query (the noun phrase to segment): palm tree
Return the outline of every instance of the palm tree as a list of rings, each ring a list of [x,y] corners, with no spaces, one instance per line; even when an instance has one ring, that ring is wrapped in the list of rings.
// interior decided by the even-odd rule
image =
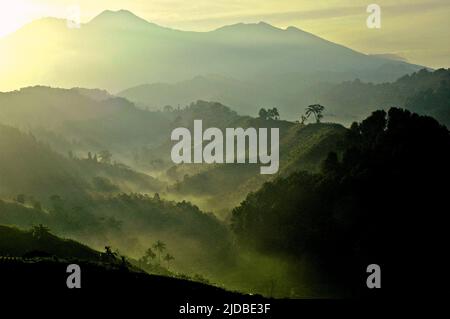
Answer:
[[[301,118],[301,122],[299,122],[303,125],[304,125],[306,120],[307,120],[307,117],[304,115],[302,115]]]
[[[148,257],[144,255],[145,256],[143,256],[138,260],[140,264],[141,267],[145,266],[149,264]]]
[[[167,269],[169,269],[170,263],[170,261],[174,260],[175,258],[171,255],[168,253],[164,256],[164,259],[167,263]]]
[[[145,252],[144,256],[141,257],[139,261],[145,265],[147,265],[151,264],[151,260],[153,260],[156,256],[155,252],[151,249],[153,248],[148,248]]]
[[[41,224],[37,225],[39,226],[33,226],[32,229],[32,236],[38,239],[41,239],[48,236],[50,233],[50,229],[47,227]]]
[[[146,257],[151,260],[153,260],[156,256],[156,255],[152,249],[150,248],[148,248],[145,253],[145,257]]]
[[[320,123],[320,121],[323,117],[322,112],[324,111],[325,107],[319,104],[312,104],[314,105],[309,105],[306,109],[306,116],[308,119],[310,115],[313,114],[314,114],[316,121],[316,123]]]
[[[106,256],[108,260],[114,260],[116,259],[117,253],[112,251],[112,248],[109,246],[105,246],[105,256]]]
[[[153,246],[153,247],[158,253],[158,257],[159,265],[161,262],[161,256],[162,252],[166,249],[166,244],[163,242],[159,240],[157,240]]]

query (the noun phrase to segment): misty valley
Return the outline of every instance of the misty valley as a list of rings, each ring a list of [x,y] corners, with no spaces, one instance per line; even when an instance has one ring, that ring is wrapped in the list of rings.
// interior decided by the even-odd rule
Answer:
[[[202,124],[202,120],[194,120],[194,124],[193,139],[189,130],[185,128],[175,128],[171,134],[171,140],[180,141],[173,146],[171,153],[171,158],[173,162],[177,164],[184,163],[188,164],[192,162],[191,157],[193,152],[193,162],[198,164],[204,162],[209,164],[216,163],[235,163],[245,164],[248,157],[248,163],[258,163],[258,159],[263,164],[269,164],[269,167],[263,166],[260,170],[261,174],[275,174],[278,170],[279,152],[279,133],[278,128],[271,128],[270,138],[267,133],[267,128],[259,128],[258,133],[255,128],[226,128],[225,140],[222,131],[218,128],[207,128],[203,133]],[[211,141],[204,146],[203,141]],[[270,140],[270,145],[268,146],[268,140]]]
[[[390,57],[364,54],[323,39],[294,27],[278,28],[266,23],[235,24],[206,32],[189,32],[160,27],[123,10],[105,11],[76,30],[69,30],[61,20],[48,18],[38,20],[0,40],[0,57],[20,57],[17,63],[1,67],[0,91],[0,284],[24,289],[30,284],[55,290],[66,288],[67,265],[79,265],[81,272],[81,290],[143,291],[149,300],[182,299],[185,312],[215,313],[198,300],[186,304],[185,296],[196,298],[225,298],[248,305],[263,305],[275,299],[378,297],[381,292],[395,298],[400,290],[417,295],[417,288],[409,289],[414,269],[430,276],[440,276],[434,265],[439,263],[446,232],[444,218],[448,190],[444,186],[450,178],[450,70],[429,68]],[[370,289],[366,285],[368,265],[380,265],[382,288]]]
[[[112,106],[123,104],[128,108],[102,109],[104,103],[88,98],[79,91],[37,87],[0,95],[3,119],[9,106],[13,107],[7,115],[16,122],[0,126],[1,176],[0,224],[0,252],[5,256],[16,256],[42,264],[52,256],[71,263],[92,262],[108,269],[140,269],[148,273],[219,286],[231,290],[273,297],[347,296],[357,292],[347,290],[359,282],[353,267],[364,269],[373,257],[391,250],[390,229],[381,240],[378,231],[385,223],[392,225],[403,224],[402,218],[389,211],[415,211],[431,198],[437,198],[442,189],[429,188],[426,195],[417,196],[417,182],[429,184],[434,172],[447,173],[449,142],[447,129],[433,119],[395,108],[377,111],[366,119],[347,128],[332,123],[299,123],[270,118],[241,116],[222,104],[198,101],[182,109],[170,109],[160,112],[138,110],[125,100],[113,97],[105,101]],[[172,145],[171,132],[178,127],[194,128],[192,118],[198,117],[207,125],[216,127],[275,128],[279,130],[279,172],[275,175],[260,175],[258,163],[174,164],[170,157]],[[58,113],[68,99],[79,102],[77,121],[65,118],[66,113]],[[30,112],[28,105],[42,105],[33,117],[21,116],[22,108]],[[115,118],[127,118],[134,124],[124,127]],[[22,127],[31,120],[35,122],[26,132],[10,125]],[[368,256],[352,249],[357,241]],[[157,120],[157,130],[141,118]],[[379,194],[384,200],[372,203],[372,194]],[[121,134],[132,134],[132,143],[122,138]],[[386,198],[396,205],[386,211]],[[108,125],[100,125],[104,117],[108,118]],[[147,147],[149,138],[158,142]],[[432,161],[425,171],[419,168]],[[392,180],[390,171],[395,171],[397,177]],[[83,108],[86,102],[96,107]],[[72,238],[81,244],[69,241],[62,238]]]

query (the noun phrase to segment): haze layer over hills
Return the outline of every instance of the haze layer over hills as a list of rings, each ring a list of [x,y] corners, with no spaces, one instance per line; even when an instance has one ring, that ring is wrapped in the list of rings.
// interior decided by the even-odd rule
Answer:
[[[360,274],[370,262],[402,267],[392,274],[407,279],[398,252],[404,250],[409,261],[424,244],[422,228],[445,234],[438,226],[444,224],[437,204],[444,208],[445,189],[440,186],[449,179],[449,134],[450,70],[431,71],[390,55],[365,55],[292,27],[283,30],[264,23],[231,25],[209,32],[185,32],[154,25],[126,11],[106,11],[78,29],[68,29],[64,20],[44,19],[32,23],[0,41],[0,92],[0,113],[0,224],[9,226],[0,230],[0,255],[21,258],[31,255],[43,257],[27,249],[43,249],[44,256],[51,256],[62,243],[52,235],[73,238],[118,260],[122,268],[132,270],[126,259],[150,273],[167,276],[187,276],[231,289],[278,298],[361,296]],[[192,131],[195,120],[201,120],[205,128],[279,128],[279,171],[273,175],[260,175],[259,164],[175,164],[171,157],[171,131],[182,126]],[[12,229],[13,225],[33,230],[25,233]],[[22,247],[10,238],[26,239]],[[425,244],[433,248],[443,238]]]
[[[393,80],[402,75],[417,70],[418,66],[383,57],[365,55],[315,36],[294,27],[283,30],[262,22],[257,24],[239,24],[223,27],[210,32],[187,32],[166,28],[148,22],[127,11],[105,11],[80,28],[68,28],[65,20],[49,18],[34,21],[16,32],[0,40],[0,65],[2,76],[0,80],[0,90],[5,91],[35,84],[68,87],[102,88],[114,92],[145,83],[182,81],[198,76],[212,74],[244,80],[262,82],[285,79],[299,87],[304,81],[331,79],[339,81],[359,78],[363,80],[380,81]]]

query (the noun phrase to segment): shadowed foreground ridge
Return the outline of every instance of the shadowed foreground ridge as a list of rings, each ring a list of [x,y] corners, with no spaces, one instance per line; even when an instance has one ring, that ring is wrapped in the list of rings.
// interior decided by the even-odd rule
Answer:
[[[62,239],[47,232],[42,225],[34,227],[32,231],[24,231],[11,227],[0,225],[0,280],[2,287],[14,290],[68,291],[66,283],[67,278],[71,273],[67,273],[67,265],[76,264],[81,267],[81,290],[101,290],[109,293],[142,292],[148,297],[169,298],[173,300],[183,300],[188,296],[192,298],[230,299],[246,297],[241,294],[227,291],[221,288],[194,281],[165,276],[153,275],[147,273],[135,266],[126,259],[112,258],[108,254],[98,252],[73,240]]]
[[[187,296],[194,298],[198,297],[203,299],[208,298],[216,299],[231,298],[241,298],[246,296],[237,293],[229,292],[220,288],[196,282],[163,276],[151,275],[139,270],[126,267],[109,265],[105,263],[84,261],[73,259],[59,259],[54,257],[29,259],[14,257],[0,257],[0,275],[2,286],[19,290],[25,289],[32,290],[68,290],[65,279],[71,274],[66,272],[67,266],[74,263],[81,267],[82,290],[103,290],[110,293],[115,292],[136,291],[143,292],[148,296],[158,296],[158,298],[170,298],[183,301]]]

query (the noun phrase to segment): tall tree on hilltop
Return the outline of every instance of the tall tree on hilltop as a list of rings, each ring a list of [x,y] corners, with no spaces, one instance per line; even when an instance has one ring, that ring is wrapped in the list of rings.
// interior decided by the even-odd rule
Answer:
[[[153,247],[158,253],[158,259],[159,265],[161,262],[161,254],[165,251],[166,247],[166,244],[163,242],[159,240],[157,240],[153,246]]]
[[[323,112],[325,108],[325,107],[319,104],[312,104],[314,105],[309,105],[306,109],[306,116],[308,119],[310,115],[313,114],[316,120],[316,123],[320,123],[320,122],[323,117],[322,111]]]
[[[169,270],[170,266],[170,261],[174,260],[175,258],[171,255],[168,253],[164,256],[164,261],[168,262],[167,263],[167,267]]]

